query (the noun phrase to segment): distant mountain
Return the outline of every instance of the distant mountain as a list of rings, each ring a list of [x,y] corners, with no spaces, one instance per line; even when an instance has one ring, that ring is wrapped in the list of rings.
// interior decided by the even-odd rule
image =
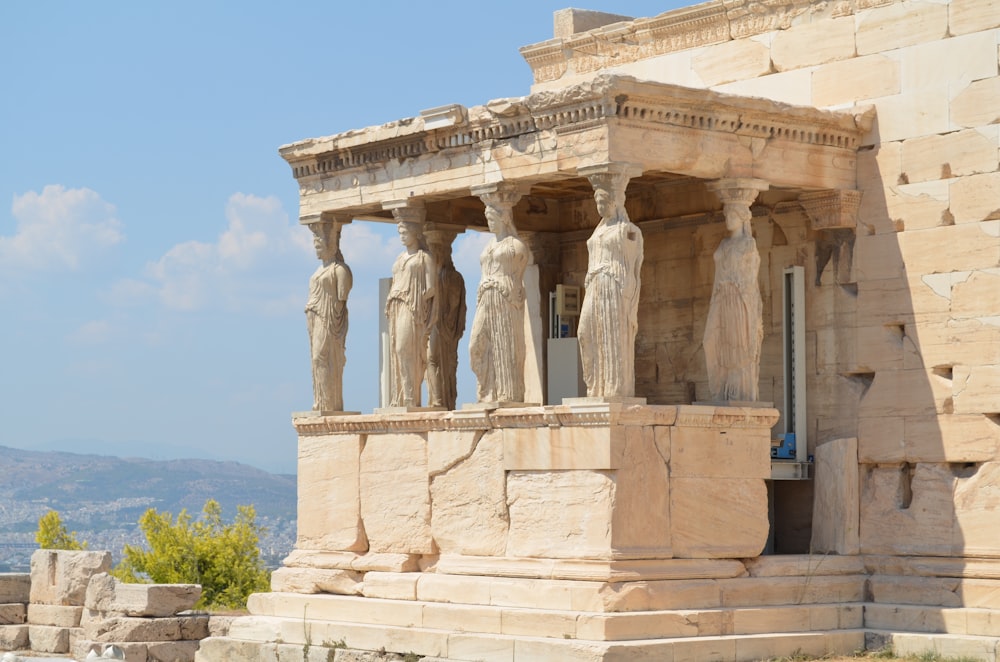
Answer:
[[[117,556],[123,542],[135,543],[141,540],[137,527],[138,518],[150,507],[177,515],[183,508],[196,517],[209,497],[222,504],[225,520],[232,519],[238,505],[254,505],[259,522],[270,530],[262,547],[276,555],[288,552],[293,544],[296,513],[296,477],[291,475],[272,474],[240,463],[203,460],[159,460],[23,450],[0,446],[0,547],[31,542],[40,516],[50,509],[59,511],[63,523],[91,543],[91,548],[108,548]]]

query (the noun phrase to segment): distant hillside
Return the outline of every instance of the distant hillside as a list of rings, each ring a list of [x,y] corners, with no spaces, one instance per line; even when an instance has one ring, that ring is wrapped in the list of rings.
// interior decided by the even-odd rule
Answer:
[[[270,530],[263,545],[277,554],[287,553],[294,541],[294,524],[296,516],[296,476],[273,474],[238,463],[201,460],[155,460],[55,452],[28,451],[0,446],[0,545],[32,541],[39,517],[49,509],[57,510],[68,528],[79,532],[81,538],[91,541],[91,547],[110,549],[117,555],[123,542],[137,543],[139,517],[150,507],[176,515],[183,509],[197,516],[207,499],[212,498],[221,504],[227,521],[235,514],[237,505],[254,505],[259,522]]]

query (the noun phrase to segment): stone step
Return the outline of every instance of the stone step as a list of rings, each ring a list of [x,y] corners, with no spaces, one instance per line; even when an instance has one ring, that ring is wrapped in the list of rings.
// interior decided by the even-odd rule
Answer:
[[[749,576],[728,578],[605,582],[462,575],[422,572],[372,572],[365,573],[361,591],[366,597],[433,602],[459,602],[471,604],[600,612],[615,612],[728,607],[750,607],[863,602],[867,577],[846,575]]]
[[[860,604],[792,605],[772,607],[752,607],[598,613],[573,610],[556,610],[365,598],[327,594],[268,593],[252,595],[248,607],[252,615],[288,619],[298,622],[337,622],[424,628],[431,630],[454,631],[604,641],[617,641],[669,637],[674,638],[838,630],[861,628],[864,620]]]
[[[965,634],[952,634],[905,632],[896,632],[881,630],[868,630],[868,648],[873,649],[890,645],[897,656],[921,656],[931,652],[942,658],[956,658],[974,660],[985,662],[1000,662],[1000,637],[990,637]]]
[[[896,605],[901,604],[935,606],[953,608],[963,608],[1000,609],[1000,579],[986,578],[874,575],[868,578],[870,601],[875,603]]]
[[[633,662],[641,660],[683,662],[754,662],[764,659],[805,655],[851,654],[865,647],[865,631],[860,629],[834,631],[653,639],[611,642],[473,633],[431,631],[421,628],[376,627],[350,623],[325,622],[312,624],[281,619],[265,619],[231,633],[229,637],[204,639],[195,658],[196,662],[221,662],[237,659],[252,659],[262,662],[307,662],[325,659],[330,650],[342,649],[391,652],[458,661],[501,662]]]
[[[971,635],[975,636],[1000,637],[1000,610],[975,608],[950,608],[918,605],[878,604],[869,603],[864,606],[864,626],[874,630],[902,632]]]

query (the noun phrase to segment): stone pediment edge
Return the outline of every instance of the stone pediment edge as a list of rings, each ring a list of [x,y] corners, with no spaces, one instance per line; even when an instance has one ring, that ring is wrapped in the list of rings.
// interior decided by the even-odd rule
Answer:
[[[485,430],[508,428],[569,427],[599,427],[628,425],[649,426],[675,426],[718,428],[770,428],[778,421],[779,413],[772,408],[689,405],[626,405],[613,403],[578,407],[563,405],[485,410],[332,416],[293,417],[293,425],[300,436],[320,436],[332,434],[372,434],[417,433],[433,431]]]
[[[291,165],[295,179],[321,178],[326,174],[365,169],[403,159],[452,150],[478,151],[496,141],[548,130],[560,132],[577,130],[615,120],[649,128],[674,127],[730,133],[751,137],[778,138],[812,145],[856,149],[868,123],[862,116],[675,85],[639,80],[629,76],[602,74],[584,82],[523,97],[496,100],[468,109],[467,114],[452,125],[427,130],[423,118],[408,118],[378,126],[300,141],[280,147],[279,154]]]

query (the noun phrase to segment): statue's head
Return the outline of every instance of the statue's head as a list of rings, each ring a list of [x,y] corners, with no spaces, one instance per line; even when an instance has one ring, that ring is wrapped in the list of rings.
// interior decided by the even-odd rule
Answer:
[[[517,233],[513,223],[513,208],[509,205],[488,203],[485,207],[485,216],[489,230],[496,235]]]
[[[728,203],[724,203],[724,213],[727,230],[733,234],[742,230],[749,234],[750,228],[750,222],[752,218],[752,213],[750,209],[746,204],[738,202]]]
[[[324,262],[329,262],[340,257],[340,246],[339,248],[341,227],[339,223],[328,221],[313,222],[308,226],[313,233],[314,237],[313,241],[317,257]]]
[[[603,172],[591,174],[589,178],[594,190],[594,198],[599,216],[603,219],[618,217],[627,218],[624,206],[625,200],[625,190],[629,181],[627,176],[618,172]]]
[[[426,242],[423,233],[421,224],[413,221],[401,221],[397,223],[398,232],[402,243],[409,251],[422,250],[427,250]]]

